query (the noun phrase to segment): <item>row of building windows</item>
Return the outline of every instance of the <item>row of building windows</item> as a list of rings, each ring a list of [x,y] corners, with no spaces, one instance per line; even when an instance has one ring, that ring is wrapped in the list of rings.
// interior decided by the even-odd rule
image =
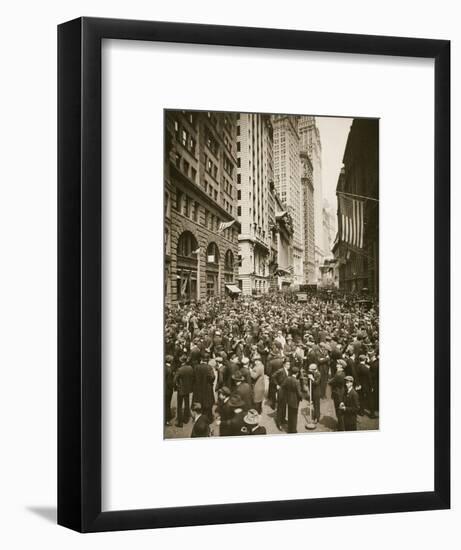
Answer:
[[[223,206],[226,211],[230,214],[232,215],[233,213],[233,208],[231,203],[225,199],[223,199]]]
[[[211,158],[206,155],[205,156],[205,171],[212,176],[215,180],[217,179],[218,169],[217,165],[215,164]]]
[[[178,142],[191,153],[191,154],[195,156],[196,142],[195,137],[185,128],[179,124],[178,120],[174,120],[174,130],[176,141]]]
[[[218,232],[220,224],[220,218],[212,214],[205,208],[200,206],[200,204],[192,199],[186,194],[178,191],[176,197],[176,209],[179,213],[197,223],[202,223],[205,227],[211,231]],[[238,234],[234,228],[230,227],[225,229],[221,234],[227,239],[233,241],[237,240]],[[165,193],[165,215],[169,218],[170,201],[169,193]],[[201,218],[200,214],[202,207],[204,211],[204,217]]]
[[[180,171],[195,183],[197,176],[197,169],[190,165],[189,161],[181,156],[179,153],[176,153],[175,162],[176,168]]]

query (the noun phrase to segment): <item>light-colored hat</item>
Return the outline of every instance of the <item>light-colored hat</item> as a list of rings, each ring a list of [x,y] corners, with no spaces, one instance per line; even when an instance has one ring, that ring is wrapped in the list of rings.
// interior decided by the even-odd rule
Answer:
[[[244,422],[249,425],[255,425],[259,424],[259,416],[258,412],[254,409],[250,409],[244,418]]]

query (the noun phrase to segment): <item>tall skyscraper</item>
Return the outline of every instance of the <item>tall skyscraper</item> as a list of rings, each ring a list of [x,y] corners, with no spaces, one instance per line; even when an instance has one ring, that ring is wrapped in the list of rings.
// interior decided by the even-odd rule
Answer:
[[[314,199],[313,168],[312,163],[306,151],[301,150],[300,155],[301,159],[302,175],[303,208],[304,224],[304,281],[307,285],[316,283],[315,264],[315,232],[314,209]]]
[[[268,292],[270,285],[270,274],[269,269],[271,245],[271,234],[269,226],[269,200],[270,188],[273,177],[273,161],[272,157],[273,135],[272,124],[269,115],[246,113],[241,113],[237,118],[237,197],[238,201],[237,216],[241,226],[239,238],[239,251],[241,262],[239,269],[239,284],[243,294],[259,294]]]
[[[304,247],[303,196],[301,178],[300,143],[298,132],[298,121],[296,116],[282,115],[273,115],[272,119],[274,132],[273,144],[274,148],[274,177],[275,187],[293,222],[293,256],[294,284],[304,284]]]
[[[320,134],[316,124],[315,117],[311,116],[299,116],[298,128],[300,139],[300,147],[302,151],[306,151],[312,164],[313,172],[314,202],[315,249],[314,251],[315,271],[315,277],[319,282],[321,277],[319,268],[323,263],[326,252],[324,249],[323,228],[323,200],[322,177],[322,161],[321,156],[322,152]]]

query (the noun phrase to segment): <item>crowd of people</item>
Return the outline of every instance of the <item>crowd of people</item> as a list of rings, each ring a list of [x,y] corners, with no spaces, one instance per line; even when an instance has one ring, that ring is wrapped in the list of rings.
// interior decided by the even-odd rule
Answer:
[[[354,296],[338,293],[310,294],[306,302],[298,302],[295,293],[268,293],[257,299],[211,298],[205,301],[183,304],[167,305],[165,313],[165,424],[182,427],[192,421],[190,437],[257,435],[266,435],[266,427],[260,422],[263,402],[272,409],[276,428],[282,432],[297,433],[299,408],[301,400],[308,400],[310,408],[309,429],[321,420],[320,402],[331,395],[336,415],[336,430],[357,430],[357,416],[366,415],[374,419],[379,411],[379,315],[377,303],[370,301],[365,303]],[[172,399],[176,391],[176,415],[172,409]]]

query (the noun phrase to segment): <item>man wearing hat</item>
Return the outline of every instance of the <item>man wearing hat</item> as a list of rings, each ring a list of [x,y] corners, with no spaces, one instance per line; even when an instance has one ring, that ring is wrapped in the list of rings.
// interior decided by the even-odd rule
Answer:
[[[258,411],[254,409],[250,409],[247,413],[244,418],[244,425],[242,429],[242,433],[249,435],[266,435],[267,433],[266,428],[259,425],[259,416]]]
[[[345,381],[345,377],[344,370],[346,366],[346,362],[342,359],[338,359],[336,366],[336,372],[333,377],[328,382],[331,386],[331,392],[337,418],[337,431],[344,431],[343,410],[338,406],[344,401]]]
[[[321,376],[321,382],[320,386],[321,398],[326,399],[326,390],[328,382],[330,362],[329,354],[326,342],[321,342],[319,345],[319,350],[317,359],[317,363]]]
[[[297,433],[297,423],[299,403],[302,399],[301,387],[298,378],[299,368],[293,365],[290,369],[289,374],[282,384],[281,388],[288,410],[288,433]]]
[[[220,432],[220,436],[231,436],[244,435],[241,431],[244,426],[244,417],[246,416],[246,412],[243,407],[244,403],[240,396],[236,394],[232,394],[229,399],[228,405],[233,411],[232,417],[226,420],[221,417],[216,420],[216,424],[219,426]]]
[[[345,382],[346,388],[343,402],[339,405],[344,414],[344,427],[345,431],[353,431],[357,430],[357,417],[360,407],[358,395],[354,388],[354,380],[352,376],[345,376]]]
[[[194,377],[194,372],[192,366],[188,364],[186,355],[182,355],[180,358],[180,363],[181,365],[178,369],[175,376],[175,386],[177,389],[177,418],[176,427],[183,427],[183,422],[188,423],[190,418],[190,395],[193,391]]]
[[[365,415],[364,410],[365,408],[369,410],[371,409],[370,401],[371,385],[370,365],[368,364],[366,355],[359,355],[359,362],[357,368],[359,381],[359,386],[355,389],[359,390],[360,409],[359,414],[361,416]]]
[[[232,356],[225,369],[223,379],[224,385],[230,388],[233,386],[232,376],[237,373],[240,369],[240,362],[238,356],[234,353]]]
[[[321,375],[316,364],[314,363],[309,365],[308,372],[308,381],[310,381],[311,391],[311,396],[310,398],[313,404],[314,409],[313,416],[313,420],[316,424],[320,419],[320,391]]]
[[[264,366],[261,360],[256,358],[254,361],[254,366],[250,369],[250,373],[253,385],[253,397],[254,407],[258,412],[260,414],[262,410],[262,404],[264,397],[265,387]]]
[[[174,390],[174,372],[172,362],[173,364],[173,358],[170,354],[165,357],[165,368],[164,375],[165,379],[164,382],[165,400],[164,421],[166,426],[171,426],[170,422],[172,418],[171,407],[171,401]]]
[[[208,417],[210,422],[212,421],[212,408],[214,403],[213,382],[214,384],[215,374],[214,370],[216,367],[216,362],[214,359],[210,359],[207,364],[203,361],[195,367],[194,376],[193,401],[202,405],[202,414]]]
[[[272,345],[271,351],[268,357],[266,368],[266,373],[269,379],[268,398],[270,402],[270,406],[274,409],[276,408],[277,390],[276,384],[273,376],[283,365],[283,361],[284,359],[281,351],[281,347],[274,342]]]
[[[246,382],[244,377],[241,372],[236,372],[232,377],[234,384],[234,389],[233,393],[237,394],[242,399],[244,408],[248,411],[252,406],[252,393],[251,386]]]
[[[284,393],[283,384],[288,377],[291,364],[289,358],[285,358],[283,362],[283,366],[274,373],[273,376],[274,383],[276,384],[277,390],[277,404],[276,425],[279,430],[282,431],[282,424],[287,423],[286,417],[286,413],[287,405],[286,398]]]
[[[226,421],[231,419],[234,414],[234,408],[229,405],[231,393],[229,388],[223,385],[218,391],[218,397],[217,401],[216,414],[222,421]]]

